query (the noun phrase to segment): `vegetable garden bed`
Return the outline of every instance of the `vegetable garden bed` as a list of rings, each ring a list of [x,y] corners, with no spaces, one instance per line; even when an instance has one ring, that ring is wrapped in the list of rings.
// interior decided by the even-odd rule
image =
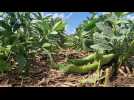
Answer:
[[[99,15],[95,12],[91,12],[91,17],[85,20],[76,28],[76,32],[74,34],[70,35],[65,34],[66,23],[63,19],[58,17],[54,18],[51,16],[44,16],[39,12],[2,12],[0,15],[1,20],[0,21],[0,82],[1,86],[22,86],[20,87],[29,86],[47,86],[60,87],[58,86],[67,87],[76,87],[89,86],[93,87],[100,86],[133,86],[134,66],[133,60],[134,50],[134,21],[127,18],[131,12],[110,12],[105,14]]]

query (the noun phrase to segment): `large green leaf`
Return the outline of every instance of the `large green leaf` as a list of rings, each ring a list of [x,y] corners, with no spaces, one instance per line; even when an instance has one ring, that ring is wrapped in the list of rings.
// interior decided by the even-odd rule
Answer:
[[[55,24],[53,27],[53,30],[59,31],[63,31],[65,26],[64,22],[62,20],[56,23]]]
[[[112,33],[112,28],[104,23],[105,22],[100,22],[96,23],[97,28],[103,32],[103,33],[110,34]]]

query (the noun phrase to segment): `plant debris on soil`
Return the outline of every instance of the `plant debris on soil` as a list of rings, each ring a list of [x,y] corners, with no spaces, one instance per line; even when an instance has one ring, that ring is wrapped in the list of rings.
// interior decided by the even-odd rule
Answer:
[[[46,61],[46,59],[42,59],[42,57],[39,58],[41,59],[35,59],[33,63],[33,67],[30,68],[28,76],[24,77],[18,73],[16,72],[19,72],[15,69],[11,71],[8,73],[2,73],[0,76],[0,86],[3,87],[90,87],[93,85],[90,83],[81,84],[80,80],[87,78],[91,75],[91,73],[87,74],[82,74],[84,75],[78,74],[64,74],[64,73],[60,71],[55,69],[49,68],[48,64]],[[112,76],[110,80],[110,87],[120,87],[124,86],[129,87],[134,87],[134,72],[132,72],[130,77],[130,75],[129,75],[125,77],[120,73],[119,72],[116,76]],[[66,62],[66,57],[73,58],[80,58],[84,56],[88,55],[88,52],[77,52],[73,50],[69,49],[61,51],[57,54],[53,56],[56,56],[54,57],[55,59],[54,60],[59,63],[62,63]]]

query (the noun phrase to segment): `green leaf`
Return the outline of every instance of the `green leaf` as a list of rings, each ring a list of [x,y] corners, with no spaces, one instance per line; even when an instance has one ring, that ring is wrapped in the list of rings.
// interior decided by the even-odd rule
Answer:
[[[126,15],[130,13],[128,12],[114,12],[116,16],[120,17]]]
[[[112,50],[112,47],[107,44],[103,44],[100,43],[92,45],[90,47],[96,50]]]
[[[16,59],[19,65],[20,66],[25,67],[27,62],[26,57],[25,59],[24,55],[18,54],[20,55],[17,55]]]
[[[42,47],[45,48],[51,47],[51,44],[49,43],[44,43]]]
[[[7,31],[11,32],[11,26],[6,23],[5,21],[1,20],[0,21],[0,26],[1,26],[7,30]]]
[[[0,60],[0,72],[8,71],[9,69],[9,65],[5,60],[1,59]]]
[[[97,23],[96,24],[97,28],[103,32],[104,33],[109,34],[113,33],[112,30],[112,28],[104,23],[105,22],[99,22]]]
[[[54,25],[52,30],[60,31],[64,30],[65,25],[63,21],[62,20],[58,22]]]
[[[55,35],[57,35],[59,33],[55,31],[51,32],[50,33],[50,34]]]
[[[32,13],[36,19],[42,19],[42,16],[40,12],[36,12]]]
[[[88,31],[92,29],[96,26],[95,23],[96,23],[96,19],[91,18],[88,20],[84,20],[84,22],[78,27],[81,28],[86,31]]]
[[[114,12],[116,16],[120,17],[123,13],[124,12]]]
[[[79,36],[74,36],[75,39],[79,39]]]
[[[0,16],[1,16],[5,13],[2,12],[0,12]]]
[[[81,34],[83,36],[85,36],[88,32],[83,31]]]

